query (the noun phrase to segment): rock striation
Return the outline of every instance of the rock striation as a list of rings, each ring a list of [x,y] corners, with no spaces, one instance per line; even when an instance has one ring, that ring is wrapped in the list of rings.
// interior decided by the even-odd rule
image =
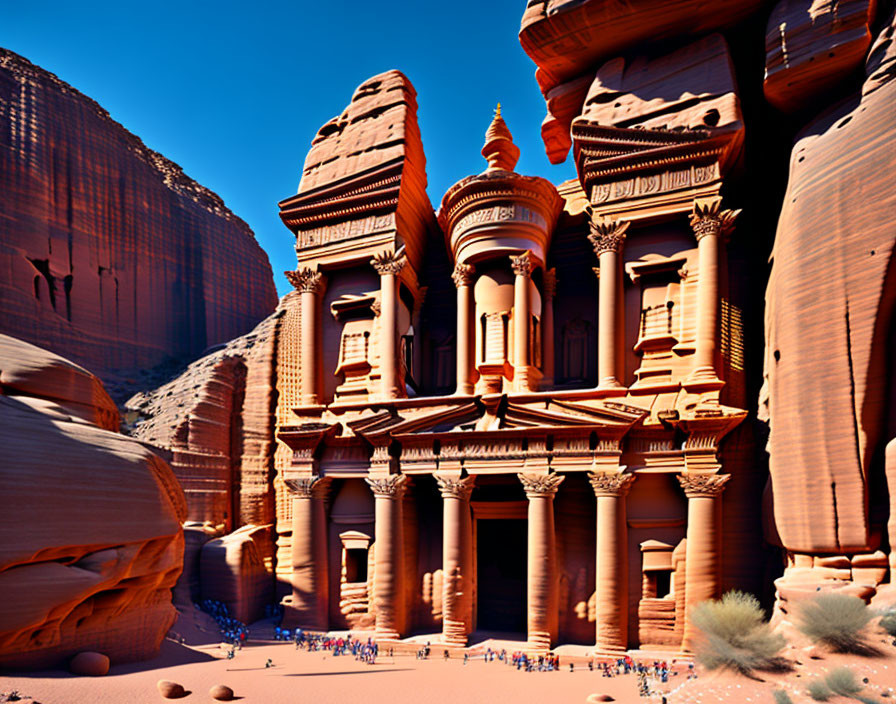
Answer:
[[[56,351],[111,381],[116,370],[153,367],[170,358],[191,359],[210,347],[244,333],[274,308],[277,299],[269,263],[248,225],[229,211],[219,197],[187,176],[178,166],[150,149],[110,117],[102,107],[53,75],[12,52],[0,48],[0,218],[4,223],[0,254],[0,331]]]
[[[183,535],[181,524],[187,515],[183,495],[168,465],[137,441],[112,431],[118,427],[117,411],[97,379],[88,372],[48,351],[0,334],[0,428],[4,458],[0,468],[0,667],[47,667],[83,651],[98,651],[116,662],[152,658],[175,618],[170,591],[183,568]]]

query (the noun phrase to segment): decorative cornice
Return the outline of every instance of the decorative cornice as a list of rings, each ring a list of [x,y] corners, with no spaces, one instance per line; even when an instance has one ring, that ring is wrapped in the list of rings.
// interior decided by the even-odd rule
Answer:
[[[323,292],[324,288],[324,278],[322,273],[308,268],[302,268],[294,271],[288,271],[284,272],[287,278],[294,287],[301,293],[311,293],[318,294]]]
[[[475,273],[475,268],[473,265],[457,263],[454,270],[452,277],[456,287],[468,286],[472,285]]]
[[[283,481],[295,498],[323,498],[329,486],[329,478],[316,476],[293,479],[287,479]]]
[[[402,474],[393,474],[385,477],[377,478],[366,477],[365,480],[368,484],[376,497],[391,498],[401,498],[406,489],[407,476]]]
[[[511,265],[515,275],[519,276],[530,277],[534,263],[532,260],[531,254],[528,250],[518,255],[509,257],[511,261]]]
[[[595,254],[599,257],[601,253],[608,252],[621,253],[623,248],[630,222],[625,220],[615,220],[607,218],[595,217],[589,212],[590,217],[589,222],[591,232],[587,237],[592,244]]]
[[[593,472],[588,475],[596,497],[604,496],[623,497],[627,495],[636,477],[634,473],[618,472]]]
[[[544,296],[553,298],[556,294],[557,282],[556,271],[555,267],[544,271],[543,282]]]
[[[721,210],[722,197],[715,197],[695,200],[690,217],[690,224],[698,242],[707,235],[728,236],[733,230],[735,221],[742,210]]]
[[[371,264],[381,276],[386,275],[397,275],[402,269],[407,261],[403,251],[393,252],[384,251],[378,254],[371,260]]]
[[[730,478],[730,474],[723,475],[717,474],[682,474],[677,477],[685,493],[688,498],[709,497],[711,498],[720,495],[723,491],[727,482]]]
[[[552,497],[555,495],[560,484],[564,481],[565,477],[559,474],[546,474],[518,473],[517,475],[522,484],[528,499],[547,496]]]
[[[468,501],[475,486],[475,476],[470,476],[463,478],[445,478],[436,476],[442,498],[453,498]]]

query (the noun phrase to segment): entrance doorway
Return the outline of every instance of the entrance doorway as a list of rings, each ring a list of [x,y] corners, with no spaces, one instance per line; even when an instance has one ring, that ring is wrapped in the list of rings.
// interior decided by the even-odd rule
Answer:
[[[508,633],[526,633],[527,521],[516,519],[479,519],[477,523],[477,573],[478,617],[477,630],[494,631]]]

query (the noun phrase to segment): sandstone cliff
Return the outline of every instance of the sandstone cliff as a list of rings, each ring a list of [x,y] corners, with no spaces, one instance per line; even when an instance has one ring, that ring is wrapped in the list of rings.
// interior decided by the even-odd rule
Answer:
[[[226,208],[218,196],[189,178],[178,166],[151,150],[114,120],[98,104],[48,72],[9,51],[0,49],[0,219],[3,223],[0,256],[0,331],[54,350],[112,381],[113,370],[152,367],[170,358],[191,359],[209,347],[246,332],[273,309],[277,302],[270,265],[248,226]]]
[[[182,569],[185,500],[168,465],[138,442],[117,433],[118,415],[114,405],[95,376],[55,354],[0,334],[0,444],[3,448],[3,461],[0,465],[0,667],[49,667],[82,650],[103,651],[115,662],[152,658],[175,618],[170,591]]]

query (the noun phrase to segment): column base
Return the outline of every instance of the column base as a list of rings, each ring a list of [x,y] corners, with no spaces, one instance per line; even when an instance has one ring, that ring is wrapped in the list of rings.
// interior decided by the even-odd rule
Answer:
[[[718,378],[718,377],[713,367],[698,367],[685,379],[682,385],[686,390],[690,392],[715,390],[723,387],[725,382]]]
[[[448,621],[443,624],[444,628],[442,635],[442,643],[451,646],[466,647],[468,640],[465,630],[465,624],[462,622],[452,622]]]
[[[397,631],[393,630],[381,630],[377,629],[374,633],[374,640],[379,641],[397,641],[401,640],[401,636]]]
[[[601,380],[596,388],[597,391],[604,392],[606,396],[616,395],[623,396],[627,394],[627,389],[614,377],[606,377]]]
[[[551,650],[551,637],[550,633],[537,632],[529,634],[525,648],[530,651],[536,651],[547,652]]]

